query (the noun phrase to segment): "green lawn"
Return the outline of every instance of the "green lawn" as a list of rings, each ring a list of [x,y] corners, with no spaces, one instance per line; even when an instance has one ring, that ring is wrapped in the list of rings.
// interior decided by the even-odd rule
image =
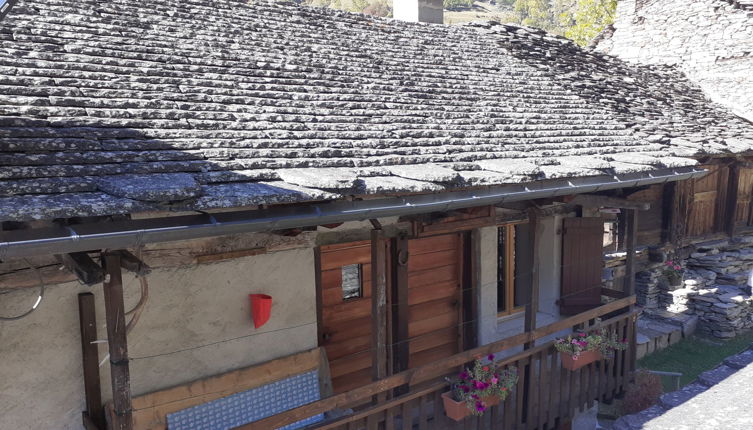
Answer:
[[[740,335],[730,340],[722,340],[698,335],[694,335],[679,342],[661,351],[649,355],[638,361],[637,367],[647,369],[682,373],[681,387],[693,381],[700,373],[713,368],[729,356],[734,355],[750,347],[753,342],[753,330]],[[670,378],[664,377],[665,392],[674,390]]]

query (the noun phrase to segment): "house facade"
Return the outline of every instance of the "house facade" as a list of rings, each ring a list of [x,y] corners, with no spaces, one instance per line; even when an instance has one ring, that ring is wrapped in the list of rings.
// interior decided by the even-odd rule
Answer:
[[[522,372],[513,396],[474,423],[477,428],[565,426],[596,399],[608,399],[622,391],[634,364],[636,251],[640,244],[655,245],[709,229],[706,214],[682,231],[667,210],[687,185],[696,196],[728,159],[740,160],[751,151],[753,125],[712,103],[683,75],[662,67],[632,65],[535,30],[492,23],[457,27],[379,19],[276,2],[164,0],[149,3],[20,1],[2,22],[0,148],[0,289],[2,356],[0,428],[81,428],[101,428],[191,428],[192,416],[234,418],[226,427],[277,428],[307,420],[318,428],[426,425],[453,428],[441,412],[442,377],[479,355],[491,354]],[[628,351],[573,372],[563,370],[550,339],[574,328],[607,328],[629,341]],[[624,283],[610,290],[602,285],[605,225],[625,255]],[[271,296],[269,319],[256,328],[249,293]],[[235,406],[242,396],[284,399],[267,408],[258,399]],[[285,392],[299,377],[310,384]]]

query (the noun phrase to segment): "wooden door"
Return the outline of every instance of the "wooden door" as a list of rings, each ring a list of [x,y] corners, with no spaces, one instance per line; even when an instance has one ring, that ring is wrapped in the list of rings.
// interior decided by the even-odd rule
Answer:
[[[369,241],[323,246],[319,250],[319,260],[318,264],[320,321],[319,326],[319,345],[325,348],[329,361],[334,393],[346,391],[371,382],[372,378],[371,271],[371,249]],[[353,287],[360,284],[360,292],[355,291]]]
[[[741,168],[739,170],[736,206],[735,221],[736,225],[741,226],[749,225],[751,217],[751,198],[753,195],[753,168]]]
[[[601,292],[603,269],[603,241],[604,219],[600,218],[565,218],[563,222],[562,257],[562,271],[560,305],[560,312],[564,315],[573,315],[601,305]]]
[[[693,180],[692,202],[688,219],[687,236],[692,237],[703,236],[723,230],[724,211],[728,174],[728,168],[720,165],[707,165],[702,167],[708,169],[710,173],[703,177]]]
[[[409,354],[408,367],[413,368],[458,353],[461,348],[461,342],[463,258],[463,237],[461,233],[456,233],[409,240],[408,245],[409,256],[408,261],[408,324]]]

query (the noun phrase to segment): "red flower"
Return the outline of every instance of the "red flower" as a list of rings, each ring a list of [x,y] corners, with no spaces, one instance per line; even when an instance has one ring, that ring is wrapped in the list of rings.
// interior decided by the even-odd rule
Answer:
[[[482,369],[485,371],[489,371],[489,367],[488,366],[484,366]]]

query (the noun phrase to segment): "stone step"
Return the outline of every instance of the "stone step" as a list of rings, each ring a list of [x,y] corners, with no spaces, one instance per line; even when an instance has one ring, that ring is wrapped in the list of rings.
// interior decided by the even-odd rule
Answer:
[[[701,393],[707,390],[708,387],[698,382],[693,382],[679,390],[662,395],[659,400],[659,403],[663,408],[668,409],[675,407],[683,403]]]
[[[753,363],[753,349],[749,349],[738,354],[730,357],[724,360],[724,364],[735,369],[741,369],[752,363]],[[753,348],[753,345],[750,347]]]
[[[737,371],[738,369],[723,364],[711,370],[701,373],[698,378],[698,381],[705,386],[710,387],[717,384],[725,379]]]
[[[613,423],[613,430],[638,430],[643,429],[646,423],[662,415],[665,411],[662,407],[655,405],[638,413],[621,417]]]

